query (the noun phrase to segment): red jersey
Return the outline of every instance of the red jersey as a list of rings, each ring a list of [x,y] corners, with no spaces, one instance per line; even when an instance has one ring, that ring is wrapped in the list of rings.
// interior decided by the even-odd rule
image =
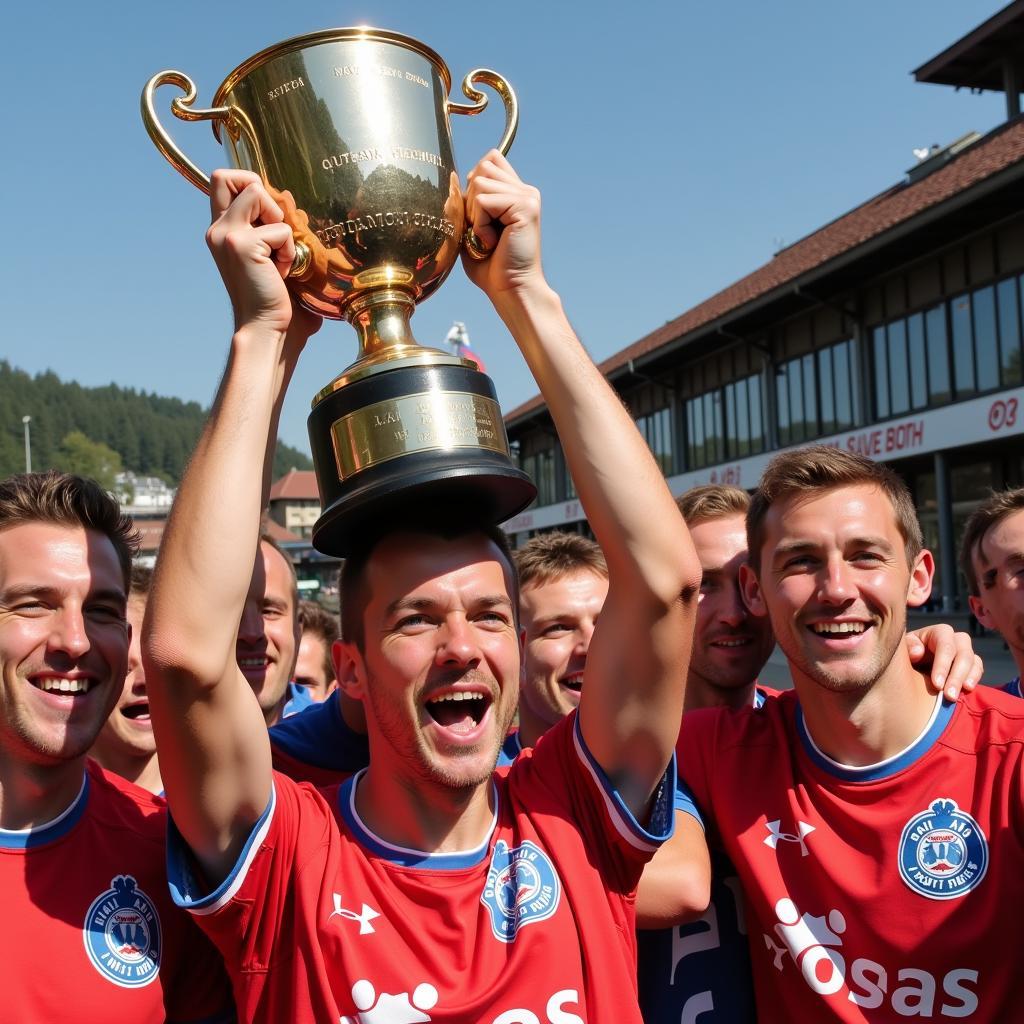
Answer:
[[[891,1022],[905,1017],[1000,1022],[1018,1018],[1024,989],[1016,953],[1024,941],[1024,707],[1004,694],[987,689],[965,695],[954,705],[939,699],[927,728],[905,752],[873,767],[853,768],[838,764],[819,751],[805,728],[795,692],[784,693],[757,710],[695,712],[685,716],[677,750],[681,774],[704,813],[711,840],[721,846],[737,868],[746,899],[747,924],[758,1009],[766,1020],[779,1021]]]
[[[191,910],[222,951],[231,970],[242,1019],[270,1024],[328,1022],[351,1024],[406,1024],[427,1021],[468,1024],[640,1022],[636,992],[633,894],[643,866],[672,830],[672,765],[658,790],[648,831],[633,818],[587,750],[573,716],[551,730],[537,746],[493,777],[496,810],[491,832],[477,850],[431,855],[394,846],[374,835],[357,816],[354,797],[360,775],[322,791],[275,774],[274,795],[229,877],[211,894],[201,895],[189,871],[189,856],[172,828],[170,874],[178,902]]]
[[[72,1020],[77,1024],[151,1024],[158,1021],[234,1021],[227,979],[219,955],[184,912],[174,906],[168,893],[165,865],[166,813],[162,800],[88,761],[82,788],[74,803],[55,820],[30,830],[0,830],[0,890],[3,894],[4,929],[0,930],[0,983],[4,1024],[33,1024]]]

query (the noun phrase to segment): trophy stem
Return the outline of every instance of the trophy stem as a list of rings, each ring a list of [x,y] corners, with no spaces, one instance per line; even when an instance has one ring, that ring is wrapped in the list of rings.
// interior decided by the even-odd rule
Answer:
[[[379,289],[360,297],[351,304],[346,316],[357,332],[359,339],[359,355],[354,365],[362,366],[405,358],[425,350],[414,339],[410,326],[410,319],[415,307],[414,298],[402,289]]]

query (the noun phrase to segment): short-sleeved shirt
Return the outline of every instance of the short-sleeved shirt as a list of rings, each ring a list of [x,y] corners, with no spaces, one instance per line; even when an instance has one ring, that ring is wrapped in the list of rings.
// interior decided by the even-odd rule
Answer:
[[[856,769],[836,763],[818,749],[807,731],[795,692],[784,693],[758,710],[698,712],[685,716],[677,749],[681,773],[704,813],[711,838],[736,865],[743,889],[758,1010],[770,1020],[885,1022],[911,1017],[997,1022],[1009,1020],[1007,1008],[1024,1006],[1024,989],[1015,953],[1024,937],[1024,705],[988,687],[963,696],[954,704],[937,697],[934,713],[921,735],[904,752],[877,765]]]
[[[159,798],[88,761],[80,793],[69,808],[50,823],[23,831],[0,830],[0,888],[5,926],[0,930],[0,986],[3,990],[1,1018],[7,1024],[40,1024],[63,1021],[80,1024],[147,1024],[158,1021],[197,1022],[234,1021],[228,981],[219,954],[168,894],[165,864],[166,809]]]
[[[646,1024],[668,1024],[697,1020],[699,1024],[744,1024],[756,1020],[753,988],[741,890],[736,870],[721,849],[711,849],[711,887],[708,909],[699,919],[669,928],[638,931],[638,984],[641,1006]],[[758,684],[753,691],[753,707],[758,708],[781,692]],[[692,800],[684,784],[680,784],[679,792]]]
[[[339,691],[335,690],[323,702],[310,704],[298,713],[282,720],[269,730],[274,768],[296,781],[307,781],[319,786],[328,786],[340,781],[369,764],[368,736],[356,733],[348,727],[341,712]]]
[[[355,811],[359,776],[322,791],[275,774],[273,797],[228,878],[213,893],[205,893],[190,871],[190,858],[172,829],[169,863],[173,892],[220,948],[232,972],[242,1017],[256,1022],[419,1021],[508,1024],[513,1021],[639,1022],[635,979],[634,892],[644,865],[672,829],[673,764],[657,789],[646,829],[634,819],[587,749],[573,714],[493,779],[494,821],[480,847],[459,853],[427,854],[394,846],[372,833]]]

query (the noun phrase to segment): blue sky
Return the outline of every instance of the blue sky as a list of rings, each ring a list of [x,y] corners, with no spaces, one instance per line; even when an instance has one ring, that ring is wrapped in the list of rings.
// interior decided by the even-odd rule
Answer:
[[[472,67],[489,66],[507,76],[519,95],[522,122],[510,156],[522,176],[543,191],[546,272],[594,359],[607,357],[771,258],[772,253],[898,180],[915,161],[911,150],[992,128],[1003,118],[1003,98],[914,83],[909,72],[1000,8],[994,0],[863,0],[859,3],[639,0],[631,5],[518,0],[512,3],[335,2],[215,4],[193,2],[80,3],[20,4],[8,12],[4,109],[6,218],[1,355],[32,373],[49,368],[86,385],[114,383],[210,403],[231,337],[231,314],[202,237],[209,217],[206,199],[166,164],[143,131],[137,107],[141,88],[152,73],[171,66],[192,76],[205,106],[227,73],[250,54],[287,37],[335,25],[372,24],[416,36],[443,55],[457,83]],[[412,322],[418,341],[436,345],[456,319],[464,321],[508,411],[537,391],[515,346],[487,302],[456,269],[441,291],[419,307]],[[282,421],[282,437],[305,450],[309,398],[355,357],[354,333],[346,323],[329,322],[313,340],[295,377]],[[455,119],[453,130],[461,174],[501,135],[502,116],[496,103],[493,114]],[[212,170],[221,154],[207,125],[179,123],[168,115],[176,139],[197,162]]]

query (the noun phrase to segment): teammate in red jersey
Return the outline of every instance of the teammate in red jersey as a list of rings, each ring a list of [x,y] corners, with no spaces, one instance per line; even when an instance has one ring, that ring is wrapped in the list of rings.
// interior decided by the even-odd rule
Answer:
[[[520,587],[519,612],[523,651],[519,709],[520,728],[507,737],[499,763],[512,763],[523,751],[536,746],[544,734],[574,711],[580,702],[591,642],[609,590],[608,567],[599,545],[578,534],[556,531],[534,537],[514,553]],[[637,927],[662,929],[692,919],[707,908],[710,874],[701,821],[687,792],[676,793],[675,832],[647,865],[637,890]]]
[[[233,615],[244,599],[255,556],[268,450],[287,381],[315,320],[292,306],[282,278],[293,257],[292,233],[257,178],[244,172],[219,172],[213,179],[210,243],[234,305],[238,324],[221,390],[168,522],[147,619],[147,671],[168,799],[190,856],[174,842],[176,890],[230,960],[242,1015],[251,1020],[466,1021],[637,1021],[632,899],[643,866],[671,829],[674,782],[670,768],[700,573],[686,531],[657,466],[631,419],[579,344],[540,268],[538,195],[493,151],[472,172],[466,196],[468,221],[494,254],[466,268],[511,329],[548,402],[583,504],[609,564],[609,596],[594,636],[579,708],[506,772],[493,767],[514,711],[520,665],[514,572],[499,530],[401,529],[371,539],[345,566],[342,582],[343,639],[335,657],[340,688],[365,704],[371,756],[369,767],[342,786],[320,792],[271,773],[269,740],[233,655]],[[206,885],[191,876],[190,855],[201,864]]]
[[[1001,687],[1013,696],[1024,697],[1020,679],[1024,676],[1024,487],[995,493],[978,507],[968,518],[961,543],[960,564],[968,585],[970,607],[979,622],[1002,636],[1014,659],[1018,676]]]
[[[15,1024],[73,1020],[80,1024],[147,1024],[155,1020],[233,1021],[226,978],[215,950],[168,897],[164,858],[166,815],[157,797],[87,762],[86,754],[121,693],[128,660],[129,630],[125,614],[134,531],[114,500],[92,481],[51,472],[12,477],[0,482],[0,879],[5,923],[0,939],[0,980],[3,984],[3,1020]]]
[[[710,838],[732,859],[742,882],[758,1010],[770,1020],[889,1021],[911,1016],[999,1021],[1022,994],[1013,959],[991,955],[991,936],[1013,949],[1023,930],[1016,910],[1024,893],[1021,707],[986,687],[951,702],[934,692],[912,664],[905,639],[906,607],[921,604],[929,595],[934,563],[923,547],[912,501],[902,481],[884,466],[836,449],[816,446],[779,455],[764,474],[747,517],[749,562],[740,569],[745,601],[755,613],[768,615],[797,688],[746,712],[696,711],[685,715],[678,747],[681,771],[708,822]]]
[[[703,572],[685,700],[685,712],[701,708],[755,708],[779,693],[756,682],[775,644],[768,619],[752,615],[742,599],[739,568],[747,562],[746,514],[751,502],[747,492],[729,485],[702,485],[685,492],[677,503],[688,527]],[[641,1004],[647,1024],[700,1018],[701,1024],[719,1021],[734,1024],[755,1019],[753,988],[738,876],[722,850],[712,848],[711,904],[699,920],[662,930],[640,932],[638,966]],[[981,661],[974,655],[969,637],[942,623],[908,635],[908,653],[916,663],[928,658],[934,688],[970,686],[981,673]],[[656,856],[645,875],[646,882],[660,861]]]

